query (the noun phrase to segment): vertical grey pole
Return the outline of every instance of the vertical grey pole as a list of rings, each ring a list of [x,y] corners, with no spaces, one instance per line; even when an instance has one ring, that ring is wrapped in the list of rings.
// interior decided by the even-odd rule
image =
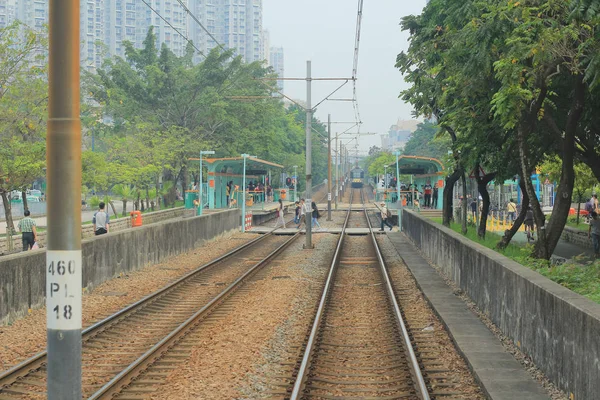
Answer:
[[[243,160],[243,176],[242,189],[243,193],[242,200],[242,231],[244,234],[245,230],[245,222],[246,214],[245,216],[246,209],[245,211],[246,203],[246,160],[247,154],[242,154]]]
[[[82,399],[81,384],[81,338],[82,316],[81,298],[82,288],[81,223],[81,149],[79,40],[80,6],[78,0],[50,0],[49,7],[49,98],[47,132],[47,189],[48,219],[46,263],[47,349],[47,391],[49,400],[78,400]]]
[[[305,249],[313,249],[312,240],[312,198],[312,143],[311,139],[312,119],[311,88],[312,79],[311,76],[311,61],[307,61],[307,99],[306,122],[306,203],[310,212],[306,214],[306,238]]]
[[[335,170],[336,181],[335,188],[335,208],[337,211],[338,207],[339,186],[339,154],[340,154],[338,150],[338,136],[340,135],[336,135],[335,139],[336,141],[335,148],[336,146],[336,156],[335,161],[336,159]]]
[[[327,197],[328,203],[328,214],[327,221],[332,221],[331,208],[331,203],[332,197],[331,190],[332,170],[331,172],[332,166],[331,141],[331,116],[332,115],[328,114],[328,193]]]
[[[396,183],[397,187],[398,201],[398,220],[399,230],[402,231],[402,209],[401,188],[400,182],[399,165],[399,153],[397,152],[395,153],[396,159],[396,168],[397,176],[396,174],[397,179]]]
[[[197,215],[202,215],[202,207],[203,209],[202,200],[203,189],[202,186],[202,180],[203,176],[202,171],[202,151],[200,151],[199,164],[200,165],[199,172],[199,203],[197,213]]]

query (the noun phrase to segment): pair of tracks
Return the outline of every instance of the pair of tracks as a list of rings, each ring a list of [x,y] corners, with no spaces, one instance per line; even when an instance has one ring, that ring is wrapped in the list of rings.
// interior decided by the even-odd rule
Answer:
[[[429,399],[428,389],[424,379],[400,308],[378,245],[372,230],[368,236],[350,237],[344,234],[351,218],[356,219],[356,213],[350,206],[330,268],[312,327],[301,358],[294,372],[295,378],[291,387],[290,399],[377,399]],[[358,192],[363,203],[363,190],[353,189],[350,204],[355,204],[353,198]],[[372,228],[365,208],[362,213],[365,226]]]
[[[173,348],[193,332],[196,326],[209,317],[213,311],[299,236],[286,237],[266,234],[189,273],[177,281],[83,331],[83,368],[82,384],[84,397],[94,399],[114,397],[141,375],[153,364],[160,364],[160,360],[166,360],[168,365],[173,365],[172,361],[187,358],[188,352]],[[46,353],[42,352],[0,375],[0,399],[46,398]],[[149,377],[156,383],[167,376],[171,367],[159,367],[158,372],[152,371]],[[149,394],[142,388],[136,395]]]

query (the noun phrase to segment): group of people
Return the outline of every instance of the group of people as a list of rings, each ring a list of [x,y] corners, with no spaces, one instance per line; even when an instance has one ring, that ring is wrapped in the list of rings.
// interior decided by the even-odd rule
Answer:
[[[295,202],[295,209],[294,222],[299,230],[303,224],[306,227],[307,214],[309,219],[309,221],[313,224],[310,226],[315,227],[319,230],[322,229],[318,221],[321,216],[316,204],[313,200],[309,206],[304,198],[303,198]],[[282,200],[280,198],[279,202],[277,223],[274,228],[278,228],[280,226],[285,227],[284,212],[284,208]]]
[[[439,189],[436,182],[433,186],[430,181],[427,181],[425,185],[421,185],[420,189],[417,185],[409,184],[401,184],[400,188],[402,192],[407,192],[406,194],[407,204],[413,204],[420,209],[421,205],[421,200],[422,198],[424,208],[429,208],[436,209],[438,206]],[[392,198],[392,202],[396,201]]]

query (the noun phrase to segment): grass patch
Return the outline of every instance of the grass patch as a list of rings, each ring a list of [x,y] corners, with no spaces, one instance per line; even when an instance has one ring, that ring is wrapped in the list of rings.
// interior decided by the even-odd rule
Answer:
[[[486,232],[486,238],[482,240],[478,237],[474,226],[469,226],[469,229],[465,237],[499,253],[526,267],[575,292],[586,297],[595,302],[600,303],[600,260],[584,263],[585,260],[577,258],[567,261],[565,264],[553,266],[547,261],[534,258],[531,256],[532,250],[532,245],[527,244],[521,245],[512,243],[504,250],[500,250],[496,249],[496,244],[501,240],[501,235],[491,232]],[[460,234],[461,234],[461,225],[457,223],[451,223],[451,229]],[[430,218],[437,223],[442,224],[442,218]],[[579,224],[584,226],[587,231],[587,225]]]

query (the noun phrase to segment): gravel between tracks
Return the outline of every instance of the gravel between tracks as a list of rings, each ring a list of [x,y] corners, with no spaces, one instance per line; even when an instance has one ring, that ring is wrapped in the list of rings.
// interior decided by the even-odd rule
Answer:
[[[299,343],[298,339],[304,336],[322,285],[337,237],[333,235],[314,236],[315,252],[302,251],[302,236],[286,250],[284,256],[266,270],[262,279],[249,282],[252,290],[243,294],[241,299],[235,302],[231,311],[217,323],[204,329],[202,337],[206,339],[197,345],[185,365],[172,373],[165,384],[153,395],[152,399],[205,399],[262,398],[265,394],[266,381],[275,374],[281,366],[277,361],[286,358],[288,346]]]
[[[420,254],[437,272],[445,281],[448,286],[452,289],[455,295],[465,302],[471,311],[477,315],[488,328],[501,342],[506,351],[513,355],[516,360],[520,362],[533,379],[540,383],[552,400],[569,400],[569,396],[550,381],[540,369],[536,367],[531,358],[520,350],[512,340],[503,334],[501,330],[485,315],[462,289],[456,285],[454,281],[445,274],[443,270],[436,265],[423,253],[417,248]]]
[[[255,239],[256,235],[244,235],[240,233],[228,233],[220,236],[191,251],[155,265],[145,267],[137,271],[130,272],[108,281],[96,287],[93,291],[84,293],[83,300],[83,326],[87,327],[100,320],[109,316],[132,303],[163,287],[186,273],[251,240]],[[46,345],[46,313],[45,308],[33,310],[26,316],[17,320],[9,326],[0,326],[0,371],[3,371],[45,349]]]

